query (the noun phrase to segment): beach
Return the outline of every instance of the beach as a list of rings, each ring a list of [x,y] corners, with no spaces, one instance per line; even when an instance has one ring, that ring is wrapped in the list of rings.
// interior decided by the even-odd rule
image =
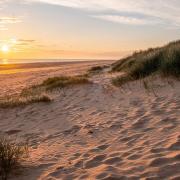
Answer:
[[[0,65],[0,90],[1,92],[0,97],[2,96],[15,94],[20,92],[23,88],[28,87],[32,85],[34,85],[40,82],[49,77],[51,77],[63,75],[74,75],[86,73],[87,70],[93,66],[100,65],[109,64],[115,61],[84,61],[80,62],[78,61],[76,62],[56,62],[32,63],[16,64]]]
[[[180,115],[180,83],[175,81],[173,86],[159,81],[154,85],[155,93],[149,92],[138,82],[133,82],[122,88],[116,87],[112,85],[111,80],[119,73],[109,73],[105,71],[93,75],[89,78],[92,83],[70,87],[64,89],[51,92],[50,95],[54,100],[48,104],[43,102],[12,108],[0,108],[0,134],[24,141],[28,141],[29,147],[29,157],[24,163],[25,168],[22,173],[11,177],[11,179],[26,180],[93,180],[97,179],[102,180],[146,180],[150,179],[155,180],[178,180],[180,176],[180,123],[179,119]],[[40,83],[47,78],[57,76],[72,76],[86,74],[87,70],[94,66],[110,65],[113,61],[93,61],[93,62],[59,63],[42,63],[11,65],[0,65],[0,97],[9,96],[13,96],[21,92],[23,89]]]

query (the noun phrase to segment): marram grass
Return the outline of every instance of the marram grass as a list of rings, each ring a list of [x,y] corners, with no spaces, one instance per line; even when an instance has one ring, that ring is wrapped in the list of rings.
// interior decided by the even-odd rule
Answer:
[[[112,72],[124,72],[124,75],[116,78],[112,80],[113,84],[117,86],[123,85],[127,82],[146,78],[147,77],[155,75],[159,75],[162,77],[169,78],[169,77],[173,78],[178,79],[180,78],[180,41],[177,41],[160,48],[149,49],[145,51],[136,52],[132,55],[117,62],[112,65]]]

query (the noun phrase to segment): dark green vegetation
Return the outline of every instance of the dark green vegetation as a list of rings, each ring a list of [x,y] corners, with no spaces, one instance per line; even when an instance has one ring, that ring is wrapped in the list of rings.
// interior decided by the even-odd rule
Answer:
[[[0,138],[0,179],[3,180],[7,180],[11,173],[16,172],[16,170],[22,166],[21,162],[23,161],[26,156],[27,158],[28,147],[27,145],[23,145],[15,143],[9,140],[4,138]]]
[[[168,77],[179,79],[180,77],[180,41],[176,41],[176,42],[169,43],[169,44],[163,47],[159,48],[149,49],[145,51],[136,52],[132,55],[117,62],[112,65],[112,72],[124,72],[124,75],[120,77],[113,79],[113,84],[118,85],[116,86],[122,85],[127,82],[146,78],[147,77],[155,75],[160,75],[161,77],[170,78]]]

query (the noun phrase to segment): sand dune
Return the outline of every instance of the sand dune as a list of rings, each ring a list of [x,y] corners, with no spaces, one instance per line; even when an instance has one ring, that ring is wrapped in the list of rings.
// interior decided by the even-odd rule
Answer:
[[[11,179],[46,180],[53,180],[57,179],[68,180],[78,179],[85,180],[122,180],[126,179],[131,180],[159,179],[176,180],[180,179],[180,92],[180,84],[178,81],[173,87],[163,84],[155,88],[157,96],[147,93],[139,83],[131,83],[130,86],[123,89],[117,88],[111,85],[110,79],[117,74],[104,73],[100,75],[96,75],[91,78],[92,84],[69,88],[66,89],[64,94],[62,91],[52,93],[54,100],[51,104],[41,103],[10,109],[0,109],[0,133],[23,139],[28,139],[31,147],[30,152],[30,157],[26,163],[27,169],[20,175]],[[1,75],[0,79],[1,83],[0,87],[2,93],[12,93],[17,92],[25,86],[30,85],[50,76],[62,74],[76,74],[84,72],[93,64],[86,65],[78,64],[59,68],[55,71],[50,69],[42,69],[37,71],[17,72],[15,74]]]

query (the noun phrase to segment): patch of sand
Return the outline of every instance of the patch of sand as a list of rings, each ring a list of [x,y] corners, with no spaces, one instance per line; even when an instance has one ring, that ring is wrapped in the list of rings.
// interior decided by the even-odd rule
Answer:
[[[31,147],[30,152],[30,157],[27,163],[28,167],[23,174],[12,179],[33,180],[92,180],[97,179],[101,180],[124,179],[133,180],[158,179],[169,179],[171,180],[180,179],[180,92],[180,83],[176,82],[174,88],[166,85],[160,86],[157,90],[157,97],[152,94],[148,94],[138,83],[133,83],[128,87],[121,89],[113,87],[110,82],[113,75],[105,73],[101,75],[96,75],[91,78],[93,84],[69,88],[65,90],[65,93],[59,92],[54,92],[55,99],[51,104],[42,103],[11,109],[0,109],[0,133],[18,137],[22,139],[28,139]],[[19,73],[13,75],[0,76],[1,82],[4,76],[6,80],[5,87],[0,83],[5,92],[11,87],[16,91],[25,86],[41,80],[50,76],[62,74],[74,74],[83,72],[87,70],[87,66],[77,65],[65,67],[57,71],[51,70],[43,70],[35,72]]]

